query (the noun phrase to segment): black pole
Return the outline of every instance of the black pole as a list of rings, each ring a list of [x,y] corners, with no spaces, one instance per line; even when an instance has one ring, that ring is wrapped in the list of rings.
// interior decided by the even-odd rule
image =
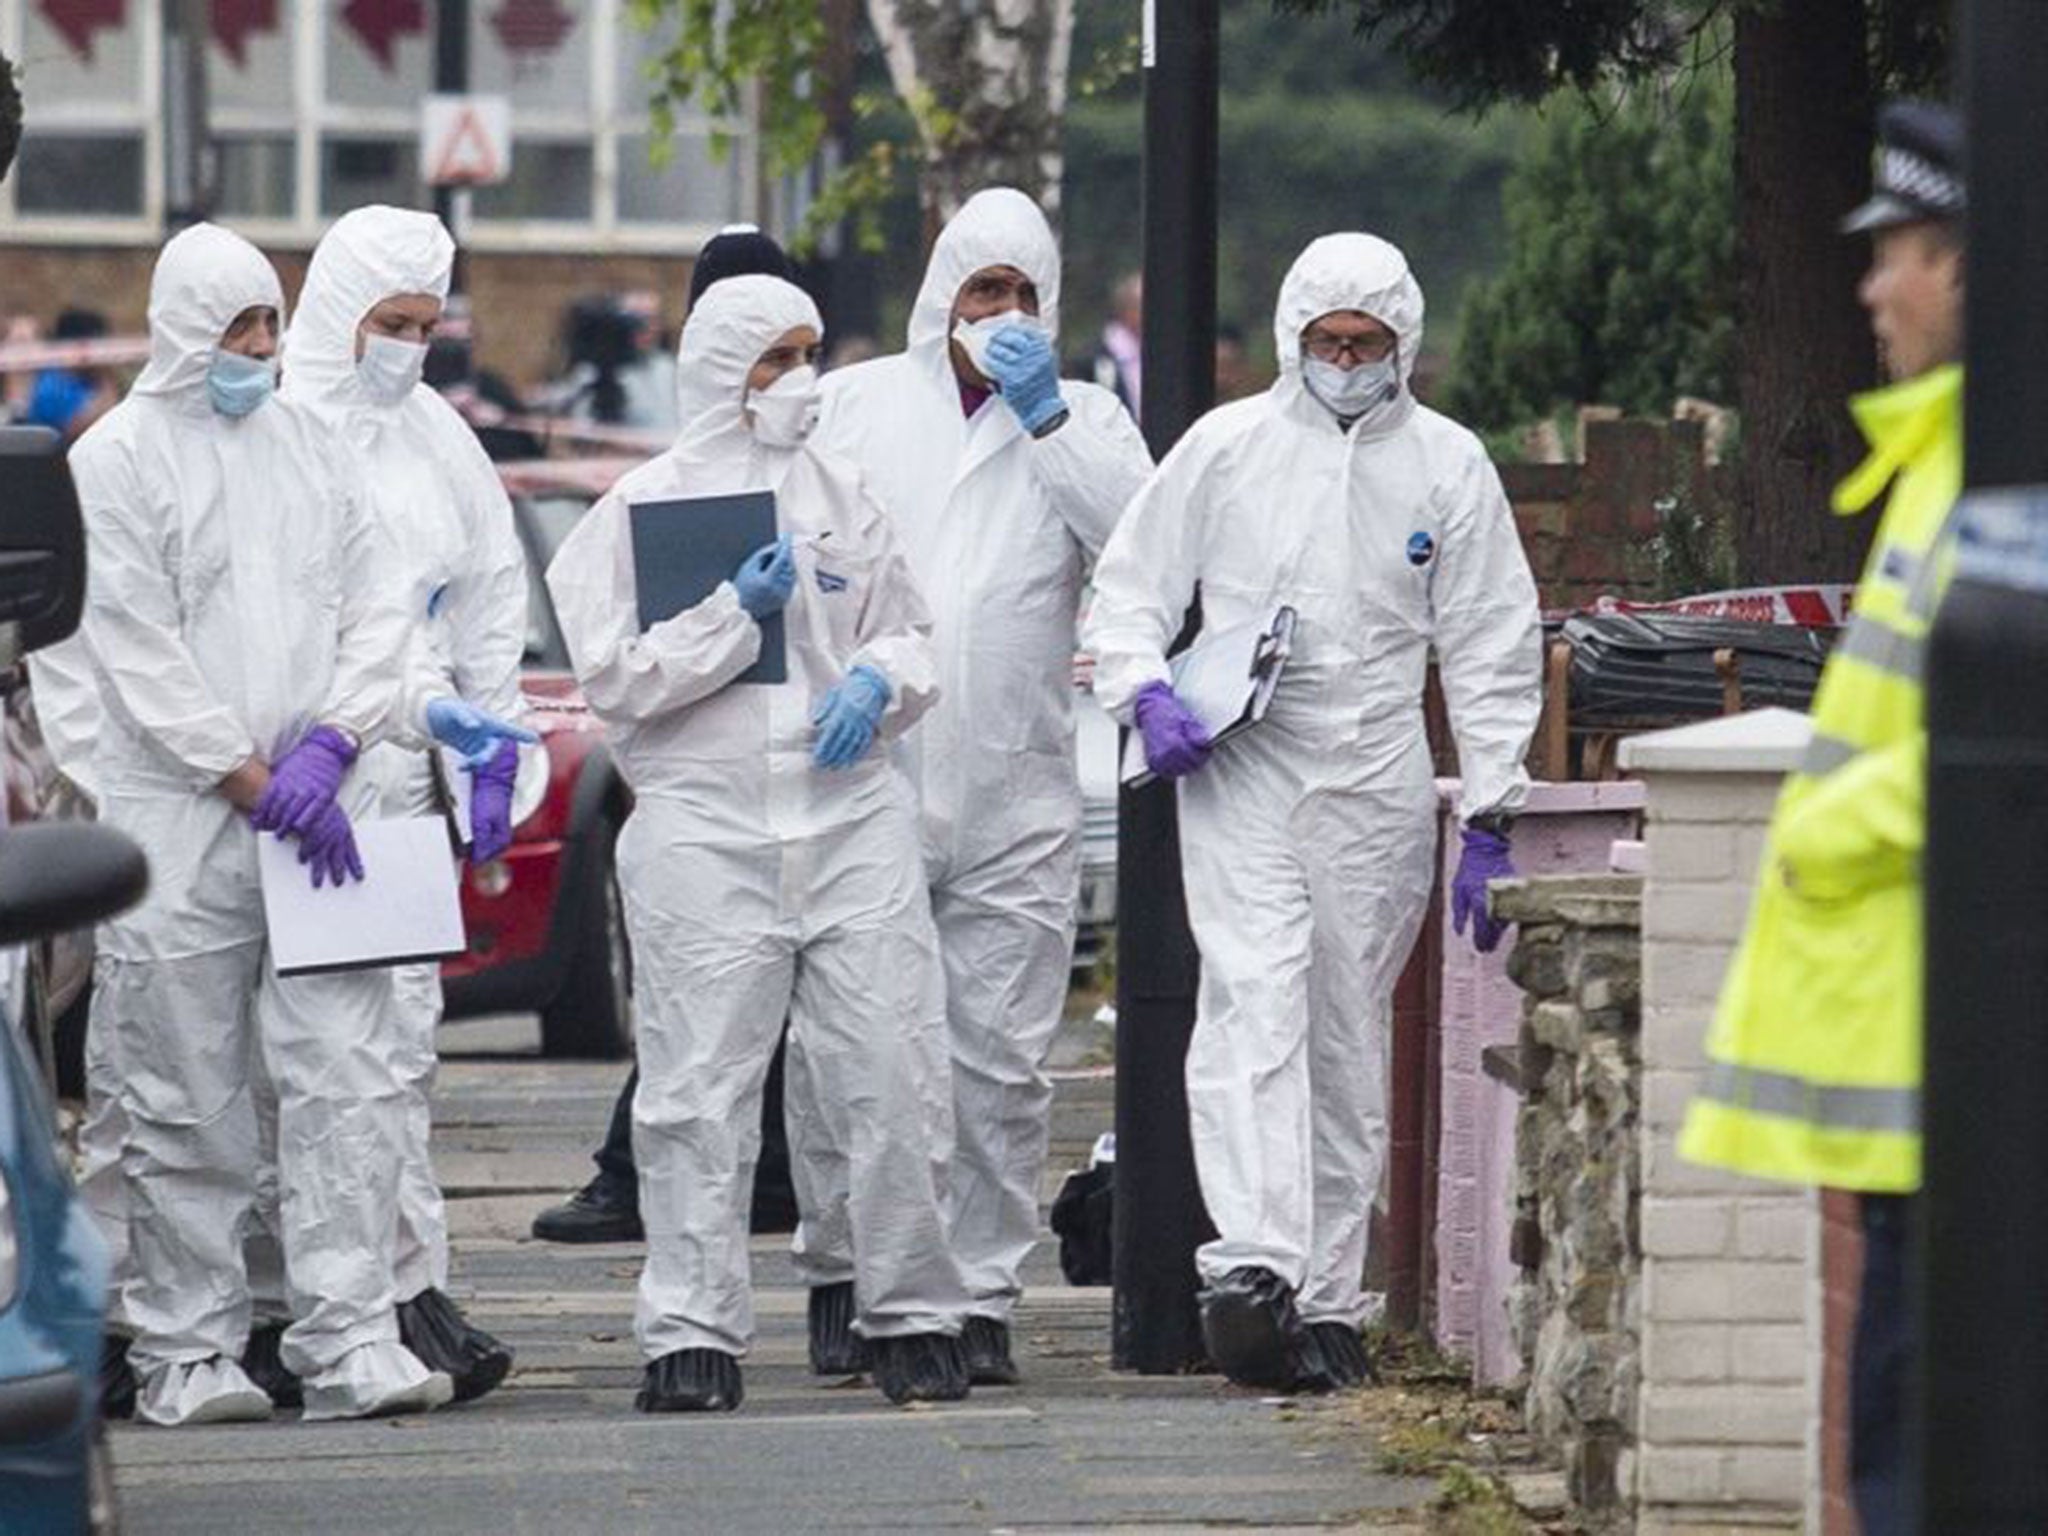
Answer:
[[[1173,789],[1157,785],[1121,796],[1118,867],[1117,1183],[1115,1203],[1113,1361],[1117,1368],[1151,1374],[1184,1372],[1203,1363],[1193,1252],[1211,1231],[1193,1168],[1183,1068],[1194,1016],[1197,959],[1185,916]],[[1145,0],[1145,147],[1143,167],[1143,429],[1157,458],[1213,403],[1216,294],[1218,0]]]
[[[440,0],[436,7],[433,62],[434,91],[441,94],[466,94],[470,87],[469,0]],[[434,189],[434,212],[458,243],[450,291],[459,293],[466,289],[462,243],[466,233],[469,188],[439,186]]]
[[[1969,146],[1964,499],[1956,575],[1936,621],[1929,661],[1924,1243],[1918,1300],[1925,1354],[1914,1425],[1925,1533],[2048,1531],[2048,1374],[2048,1210],[2039,1195],[2048,1179],[2048,682],[2048,298],[2039,281],[2048,240],[2048,178],[2039,153],[2048,131],[2039,85],[2048,75],[2048,6],[2037,0],[1975,0],[1964,10],[1964,70]]]
[[[167,231],[175,231],[209,218],[212,210],[214,156],[209,134],[207,76],[210,15],[206,0],[173,0],[164,7],[162,70],[164,130],[163,140],[165,200],[164,219]]]

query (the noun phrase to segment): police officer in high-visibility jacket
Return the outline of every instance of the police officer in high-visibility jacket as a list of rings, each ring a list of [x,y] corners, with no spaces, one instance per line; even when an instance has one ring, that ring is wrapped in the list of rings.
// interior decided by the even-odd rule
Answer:
[[[1891,491],[1856,596],[1854,616],[1838,642],[1814,699],[1812,744],[1778,799],[1749,926],[1729,973],[1707,1041],[1708,1064],[1678,1145],[1684,1158],[1765,1177],[1860,1192],[1866,1252],[1852,1379],[1852,1476],[1865,1536],[1902,1529],[1902,1390],[1915,1346],[1905,1290],[1907,1199],[1921,1180],[1922,882],[1927,750],[1922,676],[1933,614],[1950,565],[1949,529],[1962,471],[1963,152],[1961,122],[1944,108],[1900,102],[1883,110],[1875,194],[1846,220],[1845,231],[1872,233],[1873,261],[1859,289],[1893,383],[1851,403],[1871,453],[1834,495],[1837,512],[1857,513]]]

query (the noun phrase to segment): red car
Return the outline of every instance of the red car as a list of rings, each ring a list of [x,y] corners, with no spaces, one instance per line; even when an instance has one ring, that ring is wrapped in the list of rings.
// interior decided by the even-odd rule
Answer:
[[[587,509],[635,459],[517,461],[499,465],[529,562],[530,594],[523,692],[549,758],[549,782],[542,804],[515,828],[513,844],[503,858],[466,872],[461,894],[470,952],[443,965],[448,1018],[503,1011],[539,1011],[544,1056],[622,1059],[632,1046],[631,959],[614,865],[614,839],[630,807],[630,795],[613,764],[600,727],[576,688],[542,574],[561,541]]]

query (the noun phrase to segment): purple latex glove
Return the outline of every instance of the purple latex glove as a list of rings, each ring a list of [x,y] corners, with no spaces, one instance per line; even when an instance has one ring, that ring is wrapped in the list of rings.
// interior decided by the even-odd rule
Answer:
[[[250,816],[256,829],[278,833],[302,833],[334,800],[359,751],[342,733],[327,725],[314,727],[273,765],[269,781]]]
[[[470,815],[470,861],[473,866],[484,864],[502,855],[509,846],[512,837],[511,810],[519,753],[516,743],[505,741],[484,762],[471,768],[472,784]]]
[[[331,799],[316,813],[299,833],[299,863],[310,866],[313,887],[319,889],[326,883],[338,887],[351,878],[359,881],[364,878],[364,867],[353,837],[352,827],[347,814]]]
[[[1492,917],[1487,904],[1487,883],[1493,880],[1513,878],[1517,875],[1511,859],[1509,840],[1494,833],[1467,826],[1462,832],[1463,851],[1452,883],[1451,895],[1454,933],[1463,934],[1469,917],[1472,927],[1472,944],[1480,953],[1490,953],[1496,948],[1509,925]]]
[[[1170,778],[1189,775],[1205,765],[1213,744],[1207,728],[1183,705],[1166,682],[1156,681],[1144,685],[1135,696],[1134,719],[1141,734],[1147,763],[1154,773]]]

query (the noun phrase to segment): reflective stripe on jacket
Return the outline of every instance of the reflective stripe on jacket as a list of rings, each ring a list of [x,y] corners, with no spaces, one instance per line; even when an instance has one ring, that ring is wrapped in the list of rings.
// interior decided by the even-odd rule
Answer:
[[[1786,781],[1774,812],[1749,925],[1729,971],[1706,1043],[1709,1063],[1680,1137],[1679,1153],[1692,1161],[1785,1181],[1869,1191],[1910,1191],[1920,1184],[1919,1094],[1922,1048],[1922,921],[1920,859],[1925,830],[1924,659],[1933,613],[1951,561],[1946,529],[1961,485],[1961,368],[1951,366],[1858,398],[1852,408],[1872,451],[1835,493],[1837,511],[1857,512],[1893,488],[1857,592],[1854,614],[1826,668],[1813,704],[1814,737],[1802,764]]]

